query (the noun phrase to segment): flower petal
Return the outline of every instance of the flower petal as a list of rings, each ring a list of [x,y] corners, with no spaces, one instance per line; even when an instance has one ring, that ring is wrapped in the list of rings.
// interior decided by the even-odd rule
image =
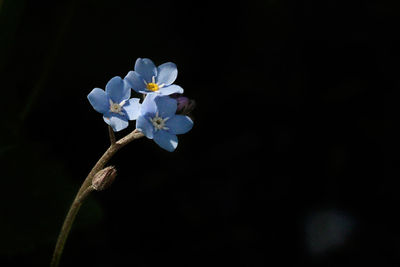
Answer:
[[[182,94],[184,92],[183,88],[177,85],[173,84],[173,85],[166,86],[159,89],[159,94],[162,95],[170,95],[176,93]]]
[[[129,85],[123,79],[118,76],[114,77],[107,83],[106,88],[106,92],[107,94],[111,99],[114,103],[119,103],[130,98],[131,91]]]
[[[129,99],[122,108],[123,109],[124,109],[126,113],[129,120],[136,120],[140,114],[140,109],[141,105],[139,102],[139,98],[133,98]]]
[[[129,71],[125,78],[124,78],[127,83],[134,91],[139,92],[143,90],[146,90],[146,84],[145,84],[143,79],[140,74],[139,74],[135,71]]]
[[[162,148],[170,152],[173,152],[176,148],[178,144],[178,140],[177,136],[168,132],[163,130],[160,130],[154,133],[154,141]]]
[[[137,92],[145,95],[151,93],[152,93],[154,92],[147,89],[142,89],[144,90],[140,90]]]
[[[168,96],[156,96],[154,100],[157,106],[157,110],[162,118],[175,116],[174,115],[177,109],[177,101],[174,99]]]
[[[104,121],[113,128],[114,131],[117,132],[126,128],[127,128],[129,123],[128,122],[127,118],[121,115],[113,113],[109,113],[105,115],[104,114],[103,119]]]
[[[157,76],[157,84],[161,84],[170,85],[176,80],[178,72],[175,64],[171,62],[168,62],[161,65],[157,68],[158,73]]]
[[[173,134],[183,134],[191,130],[193,126],[193,122],[188,116],[180,115],[176,115],[166,121],[166,125],[169,129],[168,131]]]
[[[139,58],[136,61],[134,70],[143,77],[142,78],[147,82],[152,82],[152,77],[155,76],[156,78],[157,74],[157,69],[153,62],[150,59],[146,58]]]
[[[96,111],[103,114],[108,112],[109,108],[109,102],[108,97],[105,91],[99,88],[94,88],[88,95],[87,97],[90,103]]]
[[[154,128],[152,124],[150,122],[148,117],[146,116],[139,116],[137,120],[136,121],[136,128],[142,132],[147,138],[152,139],[153,139],[153,134]]]
[[[141,114],[150,114],[154,115],[157,111],[157,106],[155,102],[155,98],[157,97],[157,94],[153,93],[148,93],[150,94],[147,94],[142,104],[141,109]]]

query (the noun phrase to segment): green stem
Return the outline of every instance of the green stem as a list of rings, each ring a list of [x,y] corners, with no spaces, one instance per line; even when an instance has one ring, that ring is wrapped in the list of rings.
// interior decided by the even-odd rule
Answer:
[[[58,238],[50,266],[53,267],[57,267],[59,263],[63,250],[66,241],[73,223],[81,205],[86,198],[93,189],[91,185],[94,175],[98,172],[103,169],[105,165],[119,149],[136,139],[140,138],[144,136],[140,131],[134,130],[129,134],[122,138],[116,142],[113,142],[107,150],[98,161],[86,178],[80,188],[69,210],[65,219]]]

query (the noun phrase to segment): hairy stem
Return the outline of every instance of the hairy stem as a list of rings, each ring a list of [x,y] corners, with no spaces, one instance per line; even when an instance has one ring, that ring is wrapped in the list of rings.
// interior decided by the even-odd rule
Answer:
[[[52,259],[51,266],[58,266],[58,265],[63,249],[65,243],[68,235],[72,226],[74,220],[78,212],[81,205],[86,198],[94,189],[94,188],[90,186],[78,197],[75,198],[64,221],[63,225],[58,238],[58,241],[55,248],[54,254]]]
[[[108,126],[108,129],[111,146],[112,145],[116,143],[116,140],[114,132],[111,126]]]
[[[111,145],[107,150],[97,162],[88,175],[81,186],[69,210],[65,219],[58,238],[50,266],[53,267],[57,267],[59,263],[63,250],[66,241],[73,223],[81,205],[83,202],[93,189],[92,184],[92,180],[94,176],[98,171],[102,170],[107,163],[118,150],[134,140],[140,138],[144,136],[140,131],[134,130],[129,134],[117,141],[112,143],[111,135],[110,133]]]

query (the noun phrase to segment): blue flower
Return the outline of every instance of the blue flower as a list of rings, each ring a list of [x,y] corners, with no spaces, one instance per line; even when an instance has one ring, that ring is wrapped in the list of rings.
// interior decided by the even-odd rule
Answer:
[[[161,95],[169,95],[175,93],[183,93],[183,90],[180,86],[173,84],[177,76],[178,71],[175,64],[171,62],[165,63],[157,67],[154,64],[150,59],[144,58],[138,58],[135,64],[134,71],[130,71],[126,76],[125,79],[134,91],[144,94],[151,93],[157,93]]]
[[[187,116],[175,114],[177,109],[177,101],[167,96],[161,96],[157,94],[151,93],[146,95],[146,97],[142,104],[141,111],[136,123],[136,128],[141,131],[147,138],[152,139],[162,148],[170,152],[174,151],[178,144],[178,140],[176,135],[188,132],[193,126],[193,121]]]
[[[134,120],[138,118],[140,111],[140,105],[138,97],[129,99],[131,94],[131,90],[128,84],[124,80],[117,76],[116,76],[107,83],[105,91],[99,88],[95,88],[89,93],[87,97],[90,103],[96,111],[103,114],[103,118],[106,123],[112,127],[115,132],[125,129],[128,125],[128,120]]]

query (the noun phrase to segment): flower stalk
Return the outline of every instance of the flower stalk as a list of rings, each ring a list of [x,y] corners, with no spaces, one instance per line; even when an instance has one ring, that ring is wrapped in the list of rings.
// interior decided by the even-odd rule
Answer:
[[[110,141],[111,145],[114,145],[116,142],[116,140],[114,132],[111,126],[108,126],[108,129]]]
[[[94,109],[103,115],[103,120],[108,126],[110,146],[96,163],[82,184],[66,216],[58,238],[50,266],[58,267],[63,249],[76,216],[83,202],[92,191],[101,191],[109,187],[114,180],[117,172],[113,166],[104,167],[117,151],[132,141],[145,136],[149,139],[153,139],[157,145],[170,152],[174,151],[178,144],[177,135],[183,134],[191,130],[193,126],[193,120],[188,116],[195,106],[195,102],[182,95],[184,89],[174,83],[178,72],[175,64],[171,62],[164,63],[157,67],[149,58],[140,58],[136,60],[134,71],[130,71],[123,80],[120,76],[113,77],[106,85],[105,90],[96,87],[88,94],[87,98]],[[114,132],[118,132],[128,127],[130,121],[136,120],[136,129],[117,141]],[[139,98],[131,98],[131,89],[143,95],[142,104]]]
[[[76,216],[83,202],[87,197],[94,189],[92,185],[92,180],[95,175],[104,168],[107,163],[117,151],[132,141],[140,138],[144,136],[143,133],[136,129],[129,134],[119,140],[114,143],[112,137],[111,132],[110,134],[111,145],[97,162],[88,175],[81,186],[69,210],[65,219],[58,238],[55,248],[50,266],[53,267],[57,267],[59,263],[63,250],[66,241]]]

